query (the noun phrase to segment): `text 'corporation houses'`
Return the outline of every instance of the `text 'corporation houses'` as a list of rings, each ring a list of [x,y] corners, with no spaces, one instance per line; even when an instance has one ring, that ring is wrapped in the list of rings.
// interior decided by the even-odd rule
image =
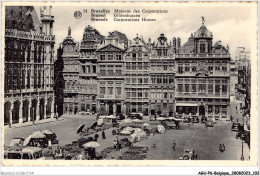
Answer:
[[[143,38],[137,35],[134,39],[129,40],[126,35],[118,31],[110,32],[107,37],[100,34],[98,30],[88,25],[84,30],[81,42],[76,42],[71,35],[71,28],[68,29],[68,35],[59,46],[57,54],[57,60],[55,64],[55,89],[57,109],[59,115],[66,114],[81,114],[82,112],[99,113],[103,115],[127,115],[133,112],[139,112],[145,115],[188,116],[194,115],[212,117],[218,119],[228,119],[230,115],[230,59],[229,47],[224,47],[219,40],[213,44],[213,36],[212,32],[208,30],[203,21],[201,27],[189,37],[187,42],[182,45],[180,38],[176,38],[168,39],[164,34],[160,34],[154,42],[150,39],[146,42]]]

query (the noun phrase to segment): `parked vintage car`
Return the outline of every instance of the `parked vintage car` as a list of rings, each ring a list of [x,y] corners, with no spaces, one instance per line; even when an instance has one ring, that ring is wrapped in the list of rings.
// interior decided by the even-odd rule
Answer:
[[[182,155],[182,157],[180,157],[180,160],[196,160],[198,156],[198,155],[194,153],[196,152],[192,149],[184,149]]]
[[[214,122],[212,121],[207,121],[205,124],[206,127],[214,127]]]
[[[206,123],[207,121],[207,116],[206,118],[205,116],[201,118],[201,123]]]
[[[191,118],[187,117],[184,117],[183,122],[186,123],[190,123],[191,122]]]
[[[10,149],[4,152],[4,155],[5,159],[16,159],[33,160],[45,160],[45,157],[43,157],[42,150],[41,148],[37,147],[25,147],[18,150],[10,150]]]
[[[142,120],[143,118],[142,113],[130,113],[128,117],[129,118],[134,119],[138,119]]]
[[[191,121],[194,123],[199,123],[199,119],[198,116],[192,116]]]
[[[241,130],[241,127],[240,123],[233,123],[231,129],[231,131],[236,131],[237,132]]]

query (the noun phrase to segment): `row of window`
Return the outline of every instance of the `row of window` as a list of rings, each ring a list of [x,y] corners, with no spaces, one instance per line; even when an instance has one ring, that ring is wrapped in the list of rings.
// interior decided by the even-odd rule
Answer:
[[[151,92],[151,98],[154,99],[164,99],[171,98],[171,100],[174,96],[173,93],[163,92]]]
[[[164,84],[173,84],[174,82],[174,75],[152,75],[151,78],[151,83]]]
[[[7,69],[6,68],[5,75],[5,92],[9,92],[9,90],[15,90],[26,89],[24,88],[30,89],[32,85],[33,88],[44,88],[45,84],[47,88],[48,87],[51,86],[49,82],[49,76],[45,76],[45,78],[44,79],[45,71],[43,70],[39,70],[35,69],[34,71],[28,70],[27,71],[27,76],[26,74],[26,70],[14,69],[11,70]],[[32,83],[31,81],[32,78]]]
[[[77,71],[78,69],[78,65],[72,64],[65,64],[64,66],[64,70],[67,71]]]
[[[147,92],[126,92],[127,99],[128,98],[132,98],[130,97],[134,98],[138,98],[136,97],[141,98],[148,98],[149,93]]]
[[[121,95],[122,91],[121,92],[122,88],[120,87],[115,87],[117,88],[111,87],[106,87],[108,88],[104,87],[100,87],[100,94],[116,95]]]
[[[198,92],[199,93],[204,93],[208,92],[208,94],[213,94],[213,90],[215,90],[215,94],[220,94],[220,92],[223,92],[221,93],[226,94],[228,90],[228,88],[227,84],[223,84],[223,85],[218,84],[212,85],[214,84],[209,84],[207,88],[206,84],[178,84],[178,92],[185,92],[190,93],[190,92],[194,93]]]
[[[122,60],[122,55],[120,54],[112,55],[114,54],[106,54],[108,55],[104,54],[100,54],[99,59],[102,61],[108,60],[109,61],[115,60],[119,61]]]
[[[139,84],[143,84],[144,82],[144,84],[148,83],[149,79],[150,78],[126,78],[126,83]]]
[[[196,78],[198,79],[190,78],[178,78],[175,80],[179,83],[183,82],[188,83],[201,83],[216,84],[220,83],[227,84],[228,82],[228,80],[226,79],[213,78],[209,80],[207,80],[203,78]]]
[[[21,44],[23,45],[18,44],[15,48],[13,43],[6,42],[7,44],[6,48],[5,49],[5,61],[8,62],[31,62],[31,55],[32,53],[34,63],[44,63],[44,47],[40,46],[34,45],[34,49],[32,52],[31,47],[31,45],[29,44]],[[52,60],[51,61],[52,63]]]
[[[148,70],[149,68],[149,63],[147,62],[143,62],[145,63],[139,62],[137,63],[133,62],[131,63],[127,62],[126,65],[126,70]]]
[[[191,66],[189,65],[185,66],[178,66],[178,72],[179,74],[188,73],[195,73],[199,70],[198,67],[199,66],[193,65]],[[206,69],[207,72],[208,70],[209,74],[218,74],[222,73],[223,74],[227,74],[227,66],[221,66],[223,67],[218,66],[212,67],[214,66],[208,66]]]
[[[163,62],[165,63],[151,63],[151,71],[174,71],[174,64],[172,63],[165,62],[167,63]]]
[[[96,73],[96,66],[95,65],[91,66],[87,65],[82,65],[82,72],[85,73]]]
[[[113,69],[109,70],[111,69],[107,70],[102,70],[101,68],[100,72],[100,76],[122,76],[123,74],[122,75],[122,70],[120,69],[115,70],[115,73]]]

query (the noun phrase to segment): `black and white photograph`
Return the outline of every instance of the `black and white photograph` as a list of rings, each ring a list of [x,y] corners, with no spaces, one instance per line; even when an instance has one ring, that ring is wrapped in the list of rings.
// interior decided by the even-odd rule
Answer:
[[[73,162],[85,165],[92,163],[99,165],[109,161],[111,165],[140,165],[167,165],[172,162],[182,165],[201,163],[205,166],[216,161],[230,165],[256,165],[258,161],[258,125],[257,84],[258,79],[257,62],[257,3],[169,3],[103,3],[77,3],[69,2],[62,4],[52,2],[40,3],[10,3],[2,4],[2,66],[1,70],[2,80],[1,92],[2,138],[2,164],[9,165],[40,165],[50,163],[69,164]]]

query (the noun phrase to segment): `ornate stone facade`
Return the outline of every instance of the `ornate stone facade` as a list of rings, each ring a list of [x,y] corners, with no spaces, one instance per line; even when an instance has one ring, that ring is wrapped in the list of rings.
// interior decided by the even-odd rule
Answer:
[[[5,33],[5,79],[4,90],[5,94],[4,115],[4,125],[11,125],[17,123],[32,122],[54,117],[54,94],[53,90],[54,78],[54,58],[53,60],[55,37],[53,34],[53,28],[54,18],[51,13],[52,7],[41,7],[41,16],[39,20],[34,8],[29,6],[6,6]]]
[[[125,34],[115,31],[109,33],[108,37],[101,36],[98,31],[89,26],[85,29],[82,42],[80,46],[68,56],[63,53],[66,48],[64,42],[59,50],[59,59],[65,66],[60,70],[63,74],[63,77],[69,77],[79,83],[75,84],[78,88],[71,95],[70,100],[74,107],[71,111],[63,107],[63,113],[71,113],[76,114],[81,111],[97,112],[103,115],[111,114],[116,115],[127,115],[133,112],[143,113],[144,115],[187,116],[205,116],[220,119],[228,119],[230,112],[230,101],[229,97],[230,87],[230,56],[228,47],[223,47],[220,40],[212,45],[213,35],[206,27],[203,23],[199,30],[190,36],[187,42],[182,47],[180,38],[174,38],[168,41],[165,35],[161,34],[155,42],[151,42],[150,38],[147,43],[141,38],[137,36],[132,40],[128,40]],[[65,87],[61,94],[64,100],[70,87]],[[71,67],[71,71],[66,71],[67,66]],[[71,45],[77,46],[74,40]],[[66,107],[67,100],[63,103]],[[84,97],[89,97],[83,101]]]
[[[220,40],[213,47],[212,42],[213,36],[203,23],[199,30],[190,36],[187,42],[180,48],[180,52],[176,56],[176,92],[175,96],[176,102],[176,114],[180,116],[204,116],[217,119],[228,119],[230,115],[230,99],[229,95],[230,89],[230,56],[228,48],[223,47]]]

